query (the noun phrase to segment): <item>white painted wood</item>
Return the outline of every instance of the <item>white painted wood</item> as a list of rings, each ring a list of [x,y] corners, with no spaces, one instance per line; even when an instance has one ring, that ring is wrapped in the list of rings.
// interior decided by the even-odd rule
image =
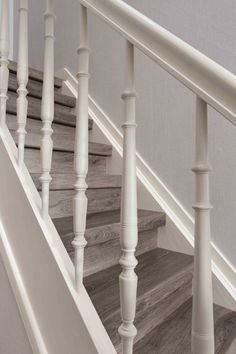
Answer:
[[[137,196],[136,173],[136,141],[135,132],[136,128],[135,115],[135,106],[136,96],[134,84],[134,48],[132,44],[127,41],[126,46],[126,68],[125,77],[126,83],[125,91],[121,97],[124,101],[125,117],[123,127],[124,134],[123,149],[122,193],[121,208],[121,254],[120,263],[122,271],[119,277],[120,289],[120,298],[122,323],[119,329],[119,333],[122,339],[122,354],[133,354],[133,344],[134,338],[137,334],[137,330],[133,323],[135,317],[137,289],[137,276],[134,271],[137,264],[137,260],[135,256],[135,250],[138,242],[137,219]]]
[[[8,68],[9,46],[10,46],[9,39],[9,33],[10,29],[9,20],[9,0],[1,0],[1,12],[0,35],[0,122],[1,126],[5,125],[6,119],[6,106],[7,96],[8,84],[9,72]]]
[[[86,179],[88,168],[88,92],[89,72],[88,74],[89,60],[88,33],[87,14],[87,9],[81,5],[80,8],[80,46],[78,50],[79,62],[79,69],[77,74],[77,78],[79,83],[78,87],[77,108],[76,130],[74,158],[74,168],[76,176],[75,193],[73,204],[73,213],[74,233],[75,237],[72,243],[75,249],[75,277],[76,289],[80,292],[82,286],[83,280],[84,252],[84,248],[87,243],[84,236],[86,227],[87,203],[88,203],[86,193],[87,188]]]
[[[236,103],[235,99],[236,81],[236,76],[179,38],[169,32],[121,0],[79,0],[82,4],[90,9],[96,14],[148,56],[156,62],[165,70],[168,72],[221,113],[234,124],[236,124]]]
[[[196,176],[196,202],[194,206],[195,214],[195,238],[194,261],[193,294],[192,336],[192,350],[194,354],[214,354],[214,330],[213,307],[212,282],[211,261],[211,242],[210,219],[210,212],[211,208],[209,193],[209,173],[211,169],[208,160],[208,129],[207,104],[201,98],[197,97],[196,106],[196,159],[193,171]]]
[[[26,87],[28,82],[28,0],[21,0],[19,10],[19,38],[18,51],[17,74],[18,87],[17,91],[18,95],[17,102],[17,122],[18,130],[17,128],[18,142],[18,164],[21,169],[24,159],[24,148],[25,142],[27,114],[28,102],[26,97],[28,92]]]
[[[18,305],[33,349],[35,353],[52,353],[63,354],[68,353],[73,354],[84,353],[115,354],[116,352],[92,303],[84,287],[82,288],[79,297],[75,290],[74,283],[74,267],[49,216],[43,219],[41,215],[39,195],[25,166],[20,171],[17,165],[17,149],[7,127],[0,129],[0,158],[1,162],[0,177],[0,221],[0,253],[3,258]],[[11,186],[12,193],[9,193],[9,186]]]
[[[54,115],[54,19],[53,0],[46,0],[46,11],[44,15],[45,27],[45,32],[44,65],[43,82],[42,101],[41,116],[43,124],[42,132],[41,149],[42,173],[40,180],[42,184],[42,213],[44,217],[48,214],[49,202],[49,187],[51,180],[50,172],[51,168],[52,156],[53,142],[51,136],[53,132],[52,127],[51,127]]]

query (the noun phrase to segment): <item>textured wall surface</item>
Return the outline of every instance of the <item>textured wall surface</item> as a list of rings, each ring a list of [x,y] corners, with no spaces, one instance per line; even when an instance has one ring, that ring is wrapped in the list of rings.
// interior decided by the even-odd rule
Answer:
[[[137,109],[138,135],[137,147],[140,154],[191,215],[194,201],[194,181],[191,169],[194,159],[195,98],[193,94],[186,89],[141,53],[137,50],[136,61],[136,77],[138,96]],[[181,0],[177,1],[165,0],[127,0],[127,2],[164,27],[201,51],[236,74],[236,43],[235,39],[236,27],[235,17],[236,13],[236,3],[232,0],[223,1],[219,0],[193,1]],[[236,220],[235,216],[236,206],[235,190],[236,180],[236,128],[211,109],[209,109],[210,160],[213,166],[213,172],[211,176],[211,198],[214,208],[212,212],[212,229],[213,241],[234,267],[236,267]],[[91,71],[90,90],[91,94],[98,103],[111,118],[119,128],[122,122],[123,108],[120,96],[123,89],[124,55],[124,39],[92,15],[89,18],[92,55],[91,56]],[[68,2],[56,0],[56,47],[55,68],[68,67],[74,74],[77,69],[77,58],[75,53],[78,46],[78,0],[72,0]],[[30,64],[41,69],[43,57],[43,28],[42,23],[43,3],[35,0],[30,3],[31,9],[30,34]]]

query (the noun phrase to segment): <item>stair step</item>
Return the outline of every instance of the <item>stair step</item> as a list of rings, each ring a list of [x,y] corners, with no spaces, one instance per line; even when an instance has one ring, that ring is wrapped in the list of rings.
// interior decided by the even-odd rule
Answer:
[[[120,205],[121,189],[119,188],[108,188],[106,189],[90,189],[86,192],[88,200],[88,214],[101,212],[109,210],[119,209]],[[50,191],[50,216],[53,218],[57,218],[69,216],[73,215],[72,204],[74,196],[74,190],[66,190],[62,191]]]
[[[54,117],[53,122],[65,126],[75,127],[76,121],[76,116],[72,113],[70,108],[57,104],[55,104],[54,110]],[[28,97],[28,107],[27,114],[28,118],[33,118],[35,120],[39,120],[41,123],[41,100],[37,98],[32,97]],[[16,121],[16,120],[15,116],[17,112],[17,94],[13,92],[8,91],[7,110],[7,114],[13,114],[12,119],[14,117],[13,121],[17,122]],[[89,129],[92,129],[92,126],[93,122],[91,118],[89,118]],[[27,128],[29,124],[29,119],[27,121]]]
[[[163,353],[163,354],[176,353],[187,354],[191,353],[191,332],[192,310],[192,297],[185,302],[161,324],[153,329],[150,333],[137,343],[134,348],[134,354],[142,354],[146,353],[150,354]],[[224,308],[220,306],[214,305],[215,333],[215,353],[230,354],[236,353],[236,344],[235,340],[236,336],[236,312]]]
[[[43,72],[32,68],[29,68],[29,77],[32,79],[42,82],[43,80]],[[17,71],[17,63],[13,61],[9,61],[9,71],[13,73],[16,73]],[[57,77],[54,77],[54,86],[57,88],[61,88],[63,80]]]
[[[74,154],[70,152],[53,151],[52,166],[51,173],[54,174],[60,173],[72,175],[73,171]],[[40,155],[40,150],[36,149],[26,148],[25,151],[25,162],[28,169],[30,173],[37,174],[41,174],[42,171]],[[106,172],[106,158],[102,156],[89,155],[89,159],[88,176],[95,176],[104,175]]]
[[[118,262],[120,257],[120,210],[109,211],[88,215],[87,218],[86,232],[85,237],[88,243],[85,250],[85,275],[91,274],[119,263]],[[165,214],[162,212],[157,212],[145,210],[138,210],[138,217],[139,244],[137,250],[137,255],[148,251],[151,249],[156,248],[157,242],[157,233],[156,231],[158,227],[164,226],[165,222]],[[73,230],[73,218],[71,217],[54,219],[53,221],[61,237],[63,243],[73,261],[74,259],[74,250],[71,244],[74,237]],[[149,232],[155,229],[155,233],[151,233]]]
[[[121,176],[119,175],[108,175],[92,176],[88,175],[86,182],[88,184],[88,188],[90,189],[107,188],[120,188],[121,186]],[[75,179],[75,174],[63,173],[53,173],[52,175],[51,173],[52,180],[50,184],[50,190],[70,190],[74,189]],[[41,191],[41,184],[38,178],[42,175],[40,174],[35,173],[31,174],[31,178],[32,177],[37,189]]]
[[[74,146],[75,130],[73,127],[65,126],[58,124],[53,123],[52,127],[53,131],[52,137],[53,141],[53,149],[57,151],[74,152]],[[27,132],[25,145],[26,147],[39,148],[41,143],[42,133],[41,135],[42,122],[38,120],[28,118],[27,122],[27,126],[26,128]],[[111,145],[91,142],[89,142],[89,154],[95,155],[106,156],[110,156],[112,153],[112,149]],[[17,143],[17,136],[16,132],[17,128],[16,120],[8,116],[7,119],[7,125],[12,135],[15,142]]]
[[[29,97],[42,98],[42,82],[31,79],[28,82],[27,86],[28,94],[28,99],[29,101]],[[73,97],[66,95],[62,94],[59,92],[55,90],[54,95],[54,99],[56,103],[72,108],[74,108],[76,104],[76,99]],[[16,74],[14,73],[10,73],[9,78],[9,82],[8,87],[9,91],[11,91],[16,92],[18,88],[18,84]]]
[[[193,257],[179,253],[158,248],[142,254],[138,258],[138,264],[136,271],[138,278],[138,282],[137,305],[135,323],[138,330],[138,334],[135,339],[135,343],[140,340],[155,327],[161,323],[180,306],[191,297],[192,287],[192,277]],[[121,272],[121,267],[117,265],[92,275],[84,278],[84,282],[85,286],[102,321],[117,351],[120,352],[120,339],[117,330],[121,322],[120,315],[119,284],[119,275]],[[146,349],[143,353],[149,353]]]

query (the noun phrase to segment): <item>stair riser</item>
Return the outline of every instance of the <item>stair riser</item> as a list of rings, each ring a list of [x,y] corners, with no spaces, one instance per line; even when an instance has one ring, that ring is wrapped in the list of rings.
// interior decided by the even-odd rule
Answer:
[[[53,134],[52,133],[53,145],[54,150],[70,152],[74,152],[75,128],[58,124],[52,124]],[[42,136],[41,131],[42,127],[42,123],[40,120],[28,119],[26,128],[27,132],[25,144],[26,147],[39,148],[41,143]],[[90,142],[89,145],[89,153],[92,154],[106,156],[111,154],[111,148],[109,145]],[[7,124],[15,142],[17,143],[18,139],[16,131],[17,127],[16,120],[14,120],[7,118]]]
[[[135,325],[138,331],[138,333],[134,341],[136,343],[143,338],[152,330],[158,325],[165,321],[166,318],[170,315],[185,302],[192,296],[192,282],[188,277],[180,283],[173,282],[171,289],[171,293],[168,294],[168,289],[166,297],[154,305],[150,307],[144,303],[142,304],[137,304],[137,309],[135,321]],[[116,329],[120,324],[120,315],[118,312],[115,317],[109,318],[103,322],[105,327],[109,328],[108,333],[113,339],[113,343],[118,353],[121,353],[121,344],[119,335],[116,333]],[[113,324],[113,328],[107,327],[111,320]]]
[[[29,68],[29,77],[42,83],[43,79],[43,74],[42,72],[32,68]],[[16,75],[17,69],[17,63],[12,61],[10,61],[9,64],[9,69],[11,73],[15,73]],[[62,81],[60,78],[54,77],[54,86],[57,88],[61,88],[62,86]]]
[[[55,105],[54,110],[54,115],[53,122],[56,123],[61,124],[72,127],[75,127],[76,123],[76,117],[74,113],[72,113],[71,109],[68,109],[68,107],[64,107],[60,105]],[[28,106],[27,115],[28,117],[26,125],[28,131],[30,122],[30,118],[41,121],[41,101],[33,98],[28,98]],[[7,106],[8,122],[12,130],[16,130],[16,96],[12,97],[12,94],[9,94],[9,98],[7,102]],[[93,122],[91,118],[89,118],[88,130],[91,130],[93,126]],[[12,118],[12,122],[9,121],[10,118]]]
[[[88,183],[88,188],[94,188],[92,189],[103,188],[117,188],[121,187],[121,180],[120,176],[113,176],[106,175],[102,176],[89,176],[86,180],[87,185]],[[50,190],[68,190],[73,189],[75,182],[75,175],[73,174],[53,174],[52,177],[52,181],[50,185]],[[37,189],[39,190],[41,189],[41,185],[39,181],[40,174],[31,174],[32,177]]]
[[[28,96],[42,99],[42,85],[43,84],[38,81],[30,79],[28,82],[27,88],[28,92]],[[58,92],[55,89],[54,96],[55,102],[61,105],[64,105],[71,108],[74,108],[76,103],[75,98],[68,96],[63,95]],[[8,87],[9,91],[17,92],[18,86],[16,75],[12,73],[10,73],[9,78],[9,83]]]
[[[87,276],[95,273],[101,270],[109,268],[111,266],[116,265],[119,261],[121,253],[120,242],[120,226],[112,226],[112,231],[107,228],[103,230],[103,234],[106,239],[106,233],[110,236],[111,234],[111,240],[105,242],[101,242],[97,244],[93,244],[92,240],[97,236],[101,241],[101,237],[98,230],[97,234],[92,236],[90,230],[86,231],[85,237],[88,243],[85,249],[85,258],[84,275]],[[139,243],[136,251],[136,255],[139,255],[149,251],[154,248],[156,248],[157,242],[157,231],[146,231],[144,232],[139,232]],[[74,259],[74,250],[71,242],[73,239],[73,233],[63,238],[63,242],[67,251],[72,259]],[[96,233],[94,230],[94,234]]]
[[[92,189],[87,191],[88,203],[88,213],[96,213],[104,211],[109,210],[119,209],[120,203],[121,192],[120,188],[115,189]],[[50,196],[50,216],[53,218],[58,218],[73,215],[72,204],[73,199],[74,195],[74,191],[51,191]]]
[[[69,174],[73,173],[73,164],[74,154],[70,153],[53,151],[52,167],[51,172],[54,173],[62,173]],[[36,149],[25,149],[25,161],[30,173],[42,174],[41,173],[42,170],[40,160],[40,151]],[[106,173],[106,158],[99,156],[89,156],[89,161],[88,176],[94,176],[102,175]]]
[[[28,104],[28,112],[27,110],[28,117],[39,118],[40,118],[41,114],[41,99],[33,97],[28,96],[27,98]],[[9,113],[16,114],[17,100],[18,94],[12,91],[8,91],[7,109],[7,113]],[[60,113],[68,114],[68,116],[73,113],[73,109],[69,107],[60,104],[54,103],[55,116],[56,115]]]

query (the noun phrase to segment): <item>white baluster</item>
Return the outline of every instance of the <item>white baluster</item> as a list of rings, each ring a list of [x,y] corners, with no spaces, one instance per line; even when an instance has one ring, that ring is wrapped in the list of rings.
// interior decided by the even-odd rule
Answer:
[[[45,22],[45,39],[44,62],[43,87],[42,98],[41,118],[43,123],[42,133],[41,148],[42,174],[40,178],[42,185],[42,213],[44,217],[48,214],[49,204],[49,188],[51,180],[51,174],[50,176],[52,156],[53,142],[51,136],[53,132],[51,125],[54,117],[54,23],[53,0],[46,0],[46,11],[44,16]]]
[[[194,354],[214,354],[214,332],[213,309],[212,283],[211,262],[211,242],[210,219],[210,212],[211,206],[209,198],[209,173],[211,169],[208,160],[208,129],[207,104],[201,98],[197,98],[196,109],[196,161],[193,170],[196,176],[196,203],[194,207],[195,213],[195,244],[194,267],[193,292],[193,307],[192,330],[192,350]]]
[[[73,203],[74,213],[74,233],[75,237],[72,243],[75,250],[75,278],[76,288],[79,292],[82,285],[83,280],[84,248],[87,243],[84,236],[86,227],[87,205],[87,201],[86,192],[87,188],[86,179],[88,168],[88,90],[89,72],[88,74],[89,60],[88,33],[87,14],[87,9],[81,5],[80,8],[80,46],[78,50],[79,62],[79,69],[77,74],[78,82],[77,116],[76,125],[75,150],[74,153],[74,168],[76,176],[76,182],[74,187],[75,191],[75,195]]]
[[[28,81],[28,0],[20,0],[19,17],[19,45],[18,54],[17,73],[18,87],[17,94],[18,92],[17,105],[17,123],[18,127],[17,131],[18,137],[18,164],[21,169],[24,159],[24,149],[26,130],[25,130],[27,118],[27,114],[28,102],[26,96],[28,92],[26,88]]]
[[[0,36],[0,122],[1,126],[4,126],[6,121],[6,107],[7,95],[8,86],[9,72],[8,67],[9,45],[9,0],[1,0],[1,13]]]
[[[138,239],[137,222],[137,197],[136,174],[136,137],[135,108],[136,95],[134,85],[134,48],[132,44],[127,41],[126,50],[126,88],[122,97],[124,101],[125,115],[125,121],[122,127],[124,132],[123,149],[123,163],[122,186],[121,219],[121,253],[120,264],[122,268],[122,272],[119,277],[120,287],[120,295],[122,324],[119,328],[119,333],[122,339],[122,354],[133,354],[133,342],[137,332],[136,328],[133,323],[135,317],[137,288],[137,276],[134,271],[137,264],[135,256],[135,251]]]

